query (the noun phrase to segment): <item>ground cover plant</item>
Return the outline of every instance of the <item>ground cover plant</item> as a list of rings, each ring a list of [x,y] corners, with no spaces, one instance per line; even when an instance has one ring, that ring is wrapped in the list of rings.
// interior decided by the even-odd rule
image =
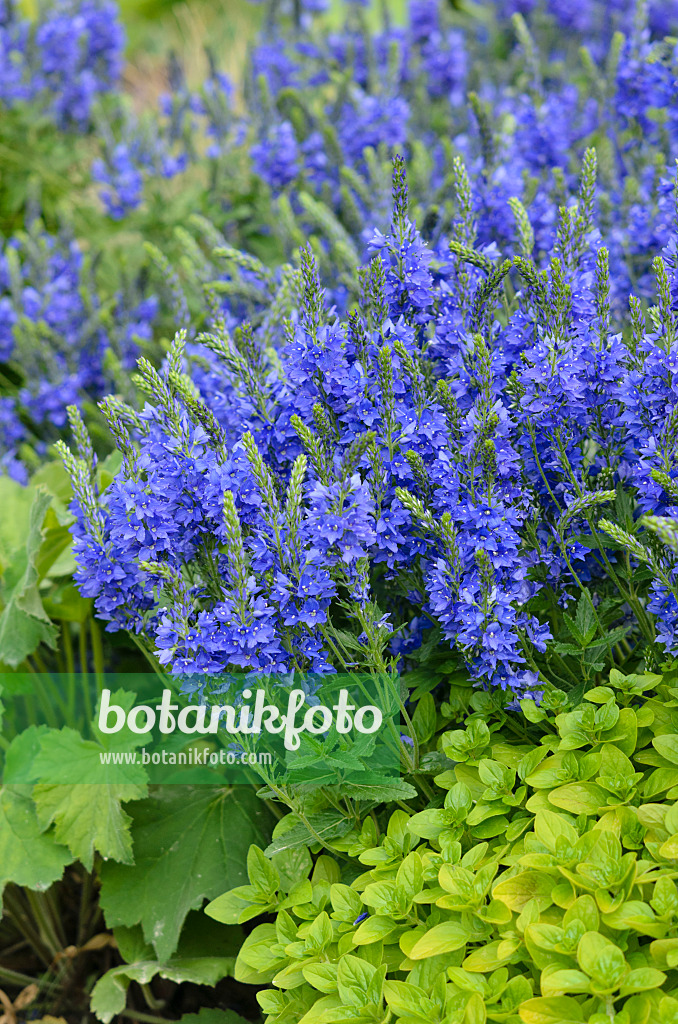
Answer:
[[[672,4],[448,4],[411,0],[403,22],[361,4],[267,4],[243,81],[228,82],[213,51],[207,80],[194,85],[173,60],[162,104],[140,112],[121,94],[122,32],[110,3],[45,4],[33,22],[15,6],[0,7],[0,44],[10,56],[0,94],[12,143],[39,116],[34,143],[76,160],[83,188],[66,204],[49,178],[3,177],[0,323],[3,411],[0,647],[4,711],[0,829],[2,904],[0,986],[9,1018],[256,1021],[596,1022],[668,1024],[678,1016],[676,865],[678,584],[676,406],[678,178],[674,114],[677,13]],[[400,707],[400,777],[360,783],[347,751],[318,740],[296,783],[268,773],[242,787],[200,773],[182,786],[131,762],[113,784],[101,769],[100,753],[114,748],[96,718],[106,679],[123,679],[115,699],[128,708],[171,687],[181,700],[208,701],[226,673],[238,701],[256,681],[276,679],[314,699],[322,680],[346,672],[391,685]],[[114,743],[132,754],[143,742],[129,728]]]

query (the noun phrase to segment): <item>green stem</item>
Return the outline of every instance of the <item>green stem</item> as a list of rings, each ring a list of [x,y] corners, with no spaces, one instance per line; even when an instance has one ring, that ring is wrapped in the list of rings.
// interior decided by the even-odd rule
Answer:
[[[104,673],[105,669],[104,660],[104,655],[101,631],[93,615],[90,620],[90,626],[94,667],[98,694],[100,697],[104,687]]]
[[[60,943],[60,948],[63,949],[69,944],[63,927],[62,918],[62,914],[57,904],[55,895],[55,891],[52,887],[44,892],[44,900],[47,911],[53,926],[55,935]]]
[[[612,647],[607,633],[601,623],[591,596],[588,590],[583,585],[573,567],[567,551],[566,543],[560,532],[557,529],[556,534],[565,561],[581,593],[585,593],[593,615],[602,639],[606,642],[611,662],[614,666]],[[536,441],[533,427],[528,427],[530,435],[532,450],[538,470],[546,488],[557,509],[561,508],[550,486],[541,464],[536,445]]]
[[[141,1022],[144,1024],[168,1024],[167,1018],[163,1018],[158,1016],[131,1009],[124,1009],[119,1011],[117,1015]]]
[[[164,686],[167,686],[167,677],[157,659],[147,648],[138,635],[134,633],[130,633],[129,635],[135,644],[143,654]]]
[[[655,633],[642,606],[631,591],[626,591],[608,557],[601,538],[591,517],[587,515],[586,520],[597,543],[606,569],[618,590],[634,611],[640,628],[648,642],[653,646],[655,645]]]
[[[58,728],[59,724],[57,718],[52,702],[50,699],[40,671],[36,670],[27,658],[27,662],[30,666],[34,674],[33,675],[32,683],[35,695],[37,697],[39,706],[46,723],[52,728]]]
[[[63,946],[57,934],[55,926],[50,913],[50,909],[46,901],[46,894],[26,890],[26,896],[44,943],[50,950],[53,957],[62,950]]]
[[[289,808],[304,825],[317,842],[325,849],[334,856],[340,856],[344,859],[349,859],[342,853],[334,849],[323,840],[313,827],[304,813],[296,807],[293,801],[289,799],[283,790],[274,783],[269,781],[268,786],[277,795],[279,800]]]
[[[67,705],[52,674],[47,668],[37,652],[31,656],[36,663],[36,669],[32,667],[30,658],[26,659],[28,665],[35,674],[35,685],[38,690],[45,716],[52,727],[58,727],[59,723],[54,712],[54,706],[58,707],[62,715],[66,716],[68,712]]]
[[[75,665],[70,623],[63,620],[61,633],[66,663],[67,679],[67,720],[69,724],[73,723],[75,717],[76,709],[75,705],[76,699],[75,672]]]
[[[6,891],[4,896],[5,912],[13,919],[17,928],[27,941],[39,958],[49,968],[54,956],[45,944],[39,932],[35,927],[27,911],[17,893]]]
[[[140,989],[150,1010],[160,1010],[164,1008],[166,1002],[156,999],[150,987],[150,983],[140,983]]]
[[[81,622],[79,633],[79,655],[81,678],[80,676],[82,696],[83,696],[86,728],[90,730],[93,719],[93,711],[89,686],[89,675],[87,665],[87,631],[85,622]]]
[[[45,982],[38,978],[33,978],[16,971],[0,966],[0,978],[8,983],[24,988],[30,985],[36,985],[41,988],[44,987]]]
[[[77,943],[78,947],[84,945],[88,938],[87,931],[88,918],[91,907],[91,902],[93,882],[92,872],[86,870],[81,890],[78,918]]]

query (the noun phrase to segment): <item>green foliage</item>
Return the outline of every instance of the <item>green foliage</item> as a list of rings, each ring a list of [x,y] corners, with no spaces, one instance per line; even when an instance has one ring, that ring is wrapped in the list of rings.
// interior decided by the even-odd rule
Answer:
[[[241,948],[235,966],[235,979],[267,987],[257,996],[269,1024],[331,1024],[342,1021],[381,1022],[394,1016],[406,1024],[474,1024],[487,1021],[532,1024],[566,1022],[666,1024],[676,1019],[678,976],[678,679],[673,675],[625,675],[613,669],[607,685],[590,690],[577,706],[553,690],[539,706],[528,700],[498,735],[496,712],[471,714],[463,729],[442,732],[434,742],[448,767],[434,777],[437,790],[427,804],[372,813],[343,833],[325,831],[321,842],[306,843],[317,858],[303,869],[302,849],[288,847],[270,863],[257,847],[248,856],[249,882],[218,897],[206,908],[209,915],[232,926],[275,912],[275,921],[256,924]],[[428,700],[415,716],[422,739],[431,729]],[[592,626],[583,607],[571,622],[585,639]],[[294,871],[284,871],[286,857],[298,857]],[[275,831],[284,836],[288,826],[285,817]]]
[[[216,929],[194,914],[190,916],[184,929],[179,947],[171,958],[161,961],[157,959],[151,946],[144,941],[141,928],[116,928],[114,934],[117,945],[125,961],[123,965],[110,970],[97,981],[92,993],[91,1009],[106,1024],[124,1008],[129,984],[133,981],[145,986],[156,976],[177,982],[189,981],[196,984],[213,986],[224,977],[232,975],[238,946],[243,938],[239,929]],[[209,1011],[202,1011],[198,1022],[198,1016],[183,1018],[201,1024],[241,1024],[242,1019],[235,1014],[212,1020],[206,1016]]]
[[[24,786],[4,786],[0,794],[0,894],[9,881],[30,889],[43,890],[60,877],[66,864],[72,859],[67,848],[55,841],[53,837],[43,834],[37,815],[36,808]]]
[[[236,884],[243,880],[246,851],[252,842],[261,842],[266,833],[268,812],[249,787],[178,786],[157,787],[147,800],[133,804],[131,833],[134,853],[134,865],[110,861],[102,865],[101,902],[109,927],[141,925],[145,941],[151,944],[159,961],[166,961],[177,948],[181,929],[188,912],[201,906],[205,898],[214,898],[223,888],[225,879]]]
[[[71,579],[75,566],[72,556],[72,539],[70,528],[73,518],[68,509],[72,496],[70,482],[61,462],[46,462],[33,476],[26,487],[6,476],[0,476],[0,608],[0,669],[26,667],[28,659],[38,651],[55,650],[60,636],[59,622],[83,623],[90,618],[91,602],[80,596]],[[97,473],[99,488],[104,489],[110,484],[120,459],[114,454],[102,462]]]
[[[104,744],[83,739],[75,730],[65,728],[61,730],[47,730],[41,741],[39,754],[33,763],[39,778],[49,780],[35,786],[33,797],[40,822],[43,828],[55,823],[55,839],[67,845],[75,857],[91,870],[95,849],[105,858],[128,864],[133,863],[130,817],[122,810],[122,802],[143,798],[147,793],[145,769],[139,765],[119,766],[115,783],[111,781],[99,756]],[[141,738],[130,734],[126,744],[124,737],[116,749],[131,749],[141,743]],[[75,784],[67,780],[72,778],[74,766],[81,781]],[[122,699],[122,694],[116,694],[116,699]]]
[[[44,489],[38,488],[27,501],[20,486],[4,477],[0,482],[7,493],[10,515],[9,537],[3,546],[10,551],[2,572],[2,599],[4,607],[0,616],[0,661],[15,668],[42,643],[54,649],[58,632],[45,611],[38,588],[40,578],[36,563],[44,538],[43,525],[47,511],[51,503],[51,497]],[[11,523],[12,515],[28,504],[30,500],[27,517]],[[27,531],[12,551],[17,532],[25,523]]]

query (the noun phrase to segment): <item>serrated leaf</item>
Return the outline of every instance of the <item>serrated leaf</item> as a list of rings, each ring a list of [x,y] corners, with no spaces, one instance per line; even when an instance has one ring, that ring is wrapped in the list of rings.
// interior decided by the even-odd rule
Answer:
[[[16,552],[5,569],[5,585],[12,588],[4,597],[5,606],[0,616],[0,662],[15,668],[42,644],[55,648],[59,630],[53,625],[44,609],[38,588],[39,578],[36,561],[43,539],[43,523],[52,498],[45,490],[39,488],[34,494],[28,519],[28,531],[23,548]]]
[[[37,783],[33,794],[39,821],[43,830],[54,823],[56,839],[68,846],[72,854],[91,870],[95,849],[104,857],[128,864],[133,862],[129,817],[122,808],[122,802],[142,799],[146,794],[146,773],[144,767],[135,764],[115,766],[113,778],[109,767],[101,763],[100,756],[103,749],[99,743],[83,739],[75,730],[66,728],[42,733],[40,747],[33,764],[33,773]],[[75,783],[70,781],[74,776],[82,781]]]
[[[53,882],[60,878],[64,868],[73,858],[66,847],[57,843],[52,835],[43,835],[28,787],[10,786],[5,785],[0,793],[0,896],[8,881],[33,890],[44,890]]]
[[[311,846],[317,841],[314,835],[303,822],[297,821],[286,831],[276,836],[264,852],[268,858],[278,853],[301,846]],[[308,821],[316,835],[329,842],[333,839],[340,838],[348,833],[352,827],[352,823],[342,815],[332,812],[323,812],[308,816]]]

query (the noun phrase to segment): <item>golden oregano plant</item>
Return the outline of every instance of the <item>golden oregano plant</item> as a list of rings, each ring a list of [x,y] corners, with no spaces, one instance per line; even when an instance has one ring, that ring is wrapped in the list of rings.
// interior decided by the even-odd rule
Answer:
[[[440,732],[436,742],[441,771],[434,778],[437,796],[420,812],[403,805],[368,815],[346,835],[309,847],[302,844],[293,815],[281,819],[267,852],[252,846],[248,857],[249,883],[221,895],[207,907],[207,914],[229,925],[257,922],[238,953],[236,979],[263,987],[257,996],[268,1024],[389,1024],[483,1024],[486,1020],[506,1024],[678,1024],[678,679],[670,675],[624,675],[613,669],[608,685],[590,690],[577,708],[567,711],[563,693],[549,693],[540,707],[526,700],[511,724],[497,735],[479,713],[469,717],[464,729]]]

